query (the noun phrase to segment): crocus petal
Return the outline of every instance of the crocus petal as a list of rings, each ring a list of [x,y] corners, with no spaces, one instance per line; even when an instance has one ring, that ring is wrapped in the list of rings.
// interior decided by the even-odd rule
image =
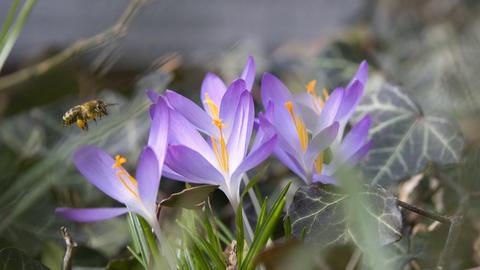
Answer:
[[[319,132],[318,134],[314,136],[308,146],[307,150],[305,154],[305,162],[306,166],[311,166],[317,157],[319,153],[329,147],[331,143],[335,140],[338,132],[339,126],[338,122],[334,122],[333,124]]]
[[[320,116],[319,115],[312,107],[306,106],[307,105],[297,103],[297,106],[302,115],[302,119],[304,122],[308,130],[313,133],[313,132],[317,130],[318,120]]]
[[[140,197],[147,207],[151,207],[155,209],[156,200],[160,182],[161,172],[158,168],[159,168],[159,163],[153,149],[147,146],[143,150],[140,156],[135,177],[138,183],[138,188]]]
[[[83,146],[76,151],[73,156],[74,163],[81,174],[90,182],[103,192],[114,199],[125,204],[135,199],[134,195],[125,187],[117,176],[115,171],[112,167],[115,163],[114,159],[102,150],[94,146]]]
[[[275,76],[269,73],[265,73],[262,78],[261,86],[261,90],[262,100],[264,107],[266,108],[269,102],[273,102],[276,106],[278,104],[282,106],[288,101],[294,101],[293,97],[286,86]]]
[[[240,175],[255,167],[269,157],[275,147],[276,143],[276,135],[273,135],[272,137],[264,142],[260,145],[254,150],[248,154],[246,158],[241,162],[232,175],[232,179],[239,179]],[[232,186],[235,186],[240,183],[233,183]]]
[[[350,86],[345,89],[344,96],[336,117],[337,120],[341,120],[348,121],[348,120],[355,110],[363,95],[363,91],[364,87],[358,80],[355,80]]]
[[[274,153],[277,158],[287,167],[291,170],[304,181],[308,184],[308,180],[304,168],[298,163],[298,159],[297,159],[293,157],[282,149],[277,146],[274,150]]]
[[[159,98],[156,103],[153,112],[152,120],[150,129],[149,134],[147,145],[151,147],[155,154],[159,165],[156,167],[160,176],[164,160],[166,153],[168,134],[169,126],[170,122],[169,111],[168,105],[166,103],[163,98]]]
[[[325,105],[321,112],[319,119],[318,117],[318,121],[317,130],[314,132],[317,133],[322,130],[326,127],[331,125],[333,122],[337,121],[336,117],[342,101],[344,94],[344,90],[341,88],[336,88],[332,93],[325,103]]]
[[[254,82],[255,76],[255,63],[253,57],[249,56],[248,59],[243,71],[241,75],[241,77],[246,83],[247,90],[251,91]]]
[[[199,129],[207,134],[216,136],[218,135],[218,131],[212,123],[212,119],[208,114],[192,101],[177,93],[168,89],[165,93],[165,95],[169,103],[174,109],[178,111],[188,120]]]
[[[371,148],[373,144],[373,140],[369,140],[369,141],[357,150],[345,163],[349,165],[349,166],[353,166],[355,165],[361,160],[365,157]]]
[[[174,110],[170,110],[170,125],[168,138],[169,144],[174,144],[183,145],[197,152],[202,154],[212,165],[217,163],[216,157],[211,147],[205,140],[196,128],[180,113]]]
[[[60,216],[67,219],[79,222],[90,222],[109,219],[127,213],[129,210],[126,208],[56,208],[55,213]]]
[[[313,181],[314,183],[331,184],[336,185],[337,183],[336,179],[331,176],[323,175],[314,175],[313,177]]]
[[[227,143],[227,147],[229,155],[229,167],[233,170],[237,167],[244,158],[251,136],[253,127],[254,117],[254,108],[253,99],[249,91],[244,91],[240,99],[234,119],[232,123],[231,135],[229,137]]]
[[[206,111],[208,112],[208,106],[205,104],[206,94],[208,94],[208,97],[218,106],[220,103],[222,98],[226,91],[226,87],[225,84],[222,79],[219,78],[216,74],[212,73],[208,72],[210,73],[207,73],[202,83],[201,90],[201,95],[200,99]]]
[[[220,184],[224,181],[221,173],[214,167],[199,153],[189,148],[182,145],[170,145],[168,148],[168,153],[165,161],[169,168],[188,179],[191,183],[214,184]]]
[[[357,80],[364,86],[366,85],[368,78],[368,64],[366,60],[362,61],[356,73],[353,77],[351,81],[347,87],[348,88],[353,84],[355,80]]]
[[[229,138],[231,132],[235,117],[235,113],[237,112],[237,108],[240,102],[240,98],[242,94],[246,89],[246,85],[244,79],[237,79],[230,84],[222,99],[221,99],[219,116],[222,121],[226,124],[224,128],[224,134],[226,138]]]
[[[167,178],[169,178],[175,180],[186,182],[188,182],[188,179],[169,168],[167,164],[165,164],[163,168],[162,175],[163,176]]]
[[[161,95],[157,92],[153,90],[148,90],[147,89],[146,94],[151,101],[152,103],[156,103],[158,99],[160,96]]]
[[[359,149],[366,140],[368,135],[369,130],[371,123],[371,119],[369,115],[367,115],[354,125],[353,125],[351,129],[348,133],[343,140],[338,154],[346,158],[348,158]]]

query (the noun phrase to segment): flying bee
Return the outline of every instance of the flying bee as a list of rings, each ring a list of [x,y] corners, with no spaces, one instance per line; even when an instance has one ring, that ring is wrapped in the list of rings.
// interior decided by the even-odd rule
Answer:
[[[81,130],[88,130],[88,121],[92,120],[96,122],[96,119],[99,119],[104,116],[108,115],[107,108],[108,106],[117,105],[115,104],[111,104],[105,103],[103,100],[97,99],[91,100],[79,105],[77,105],[69,109],[63,116],[63,126],[69,126],[75,123]]]

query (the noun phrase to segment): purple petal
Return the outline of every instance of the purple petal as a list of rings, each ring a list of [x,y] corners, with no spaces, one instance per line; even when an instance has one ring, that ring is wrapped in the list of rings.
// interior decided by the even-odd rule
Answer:
[[[254,109],[253,99],[249,91],[245,90],[241,96],[240,101],[235,114],[235,118],[232,123],[231,133],[228,139],[227,143],[227,147],[229,155],[229,167],[233,170],[238,166],[245,156],[252,132],[253,129],[254,115],[255,114]]]
[[[209,97],[218,107],[220,103],[222,98],[226,91],[226,87],[225,84],[222,79],[219,78],[216,74],[212,73],[208,72],[210,73],[207,73],[202,83],[201,90],[201,95],[200,99],[202,102],[206,111],[208,111],[208,106],[206,106],[204,100],[206,99],[206,95],[207,93]]]
[[[129,210],[126,208],[56,208],[55,213],[60,216],[67,219],[79,222],[90,222],[103,220],[110,219],[117,216],[127,213]]]
[[[354,125],[353,125],[351,129],[345,137],[342,142],[340,147],[339,154],[340,155],[346,158],[348,158],[356,152],[363,144],[366,141],[371,123],[371,119],[369,115],[367,115]]]
[[[314,132],[317,133],[321,130],[330,125],[337,120],[336,117],[344,96],[344,90],[341,88],[336,88],[332,93],[328,99],[326,100],[325,105],[321,112],[318,122],[317,130]]]
[[[138,188],[140,196],[142,200],[146,205],[154,208],[156,203],[157,196],[159,187],[161,174],[161,170],[159,170],[159,163],[153,149],[147,146],[143,150],[139,158],[139,161],[137,166],[136,177],[135,177],[138,183]]]
[[[256,166],[260,163],[264,161],[270,155],[274,149],[276,145],[277,137],[271,124],[264,118],[259,118],[260,126],[256,136],[255,141],[250,152],[247,156],[239,165],[235,170],[231,179],[235,179],[237,175],[238,176]]]
[[[310,166],[315,160],[320,152],[324,150],[330,146],[335,139],[338,133],[339,126],[338,122],[334,122],[333,124],[319,132],[318,134],[314,136],[308,146],[307,150],[305,154],[305,162],[307,166]]]
[[[363,91],[364,87],[357,79],[344,91],[344,96],[336,117],[337,120],[341,120],[348,121],[348,118],[352,115],[361,99],[363,95]]]
[[[169,140],[169,144],[174,144],[183,145],[197,152],[202,154],[211,164],[216,164],[216,157],[211,147],[205,140],[196,128],[178,112],[174,110],[170,110],[170,121]]]
[[[293,97],[286,86],[275,76],[269,73],[265,73],[262,78],[261,86],[261,90],[262,100],[264,107],[266,108],[269,102],[273,102],[276,106],[278,103],[281,107],[286,103],[284,102],[290,101],[294,102]]]
[[[168,167],[166,163],[163,168],[162,175],[163,176],[167,178],[175,180],[184,182],[188,182],[188,179],[181,175],[177,173]]]
[[[220,172],[199,153],[187,147],[180,145],[170,145],[168,148],[168,153],[165,161],[169,168],[178,174],[188,179],[191,183],[214,184],[221,184],[224,180],[224,178]]]
[[[212,123],[212,119],[208,114],[192,101],[173,91],[167,90],[165,93],[169,103],[174,109],[178,111],[189,121],[199,129],[204,132],[208,134],[218,136],[218,131]]]
[[[254,150],[248,154],[246,158],[241,162],[232,175],[232,179],[234,179],[238,176],[247,171],[255,167],[269,157],[275,147],[276,143],[276,134],[269,139],[265,141]]]
[[[250,91],[252,90],[253,82],[254,84],[255,74],[255,63],[253,57],[249,56],[247,62],[241,75],[241,77],[246,83],[246,89]]]
[[[371,148],[373,144],[373,140],[369,140],[369,141],[357,150],[346,162],[349,166],[353,166],[355,165],[361,160],[365,157]]]
[[[170,123],[169,109],[166,103],[163,98],[159,98],[154,108],[153,112],[152,121],[150,129],[149,134],[147,145],[151,147],[155,154],[158,162],[157,170],[159,175],[161,175],[162,168],[166,152],[168,136],[168,132]]]
[[[306,106],[307,105],[297,103],[297,106],[302,115],[302,119],[304,122],[306,126],[309,131],[313,132],[317,129],[318,121],[320,117],[320,116],[312,107]]]
[[[161,95],[157,92],[153,90],[148,90],[147,89],[146,94],[151,101],[152,103],[156,103],[158,99],[160,96]]]
[[[102,150],[94,146],[83,146],[76,151],[73,156],[74,163],[82,175],[90,182],[103,192],[114,199],[125,204],[135,198],[122,183],[116,175],[116,171],[112,167],[115,163],[114,159]]]
[[[304,181],[308,183],[309,179],[308,181],[305,170],[299,163],[297,159],[293,157],[289,154],[278,147],[277,146],[274,150],[274,152],[275,156],[287,167],[291,170]]]
[[[366,85],[368,78],[368,64],[366,60],[362,61],[356,73],[353,77],[351,81],[347,87],[348,88],[353,84],[355,80],[357,80],[364,86]]]
[[[221,101],[220,106],[220,110],[219,114],[220,118],[226,125],[224,130],[224,134],[227,139],[230,135],[234,121],[236,112],[240,102],[240,98],[242,94],[246,89],[246,85],[244,79],[237,79],[230,84],[226,92]]]

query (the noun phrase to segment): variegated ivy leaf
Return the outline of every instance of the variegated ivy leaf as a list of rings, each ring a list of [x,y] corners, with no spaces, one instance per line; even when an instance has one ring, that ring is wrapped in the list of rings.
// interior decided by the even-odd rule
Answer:
[[[387,184],[404,179],[423,170],[429,160],[441,164],[448,164],[458,162],[464,145],[464,140],[455,124],[445,118],[424,114],[419,106],[405,93],[398,88],[390,85],[384,85],[379,91],[371,93],[363,99],[357,110],[359,118],[369,113],[373,121],[370,131],[370,135],[373,140],[373,146],[364,160],[362,168],[371,183]]]
[[[377,185],[368,186],[365,190],[352,195],[340,192],[336,186],[330,185],[315,184],[313,185],[300,187],[297,191],[288,212],[292,223],[292,233],[298,238],[304,237],[305,241],[323,247],[345,243],[351,239],[362,247],[364,237],[371,237],[370,241],[380,245],[385,245],[398,240],[401,236],[402,219],[394,195]],[[369,225],[372,236],[367,236],[359,229],[357,217],[365,219]],[[352,204],[355,205],[355,209],[351,208]]]

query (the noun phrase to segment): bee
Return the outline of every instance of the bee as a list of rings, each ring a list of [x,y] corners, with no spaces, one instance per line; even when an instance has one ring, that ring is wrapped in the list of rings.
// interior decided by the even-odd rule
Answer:
[[[88,121],[92,120],[96,122],[96,120],[104,116],[108,116],[107,107],[117,104],[111,104],[105,103],[103,100],[97,99],[91,100],[79,105],[77,105],[71,108],[64,114],[62,119],[64,126],[69,126],[75,123],[80,129],[84,130],[88,130]]]

